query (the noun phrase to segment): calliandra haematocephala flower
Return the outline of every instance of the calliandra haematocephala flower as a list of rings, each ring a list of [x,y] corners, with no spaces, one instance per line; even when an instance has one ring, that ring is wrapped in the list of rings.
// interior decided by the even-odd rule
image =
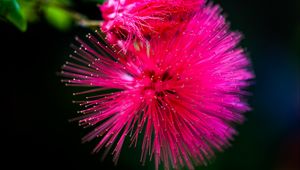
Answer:
[[[189,20],[200,8],[204,4],[205,0],[108,0],[103,4],[99,6],[104,20],[101,26],[102,31],[107,34],[107,38],[110,43],[115,43],[127,50],[128,46],[131,45],[131,41],[141,41],[144,43],[150,38],[154,37],[159,36],[168,32]]]
[[[118,160],[125,138],[130,138],[132,145],[142,145],[141,161],[145,162],[148,156],[153,157],[157,170],[161,162],[166,169],[186,167],[193,169],[195,165],[206,164],[216,151],[221,151],[230,145],[230,141],[237,132],[233,127],[235,123],[242,123],[244,119],[243,113],[250,110],[248,105],[244,98],[248,93],[246,89],[254,77],[250,67],[250,62],[242,48],[238,47],[241,37],[239,33],[230,31],[229,26],[222,15],[219,7],[210,4],[200,9],[184,26],[179,26],[169,39],[157,37],[150,39],[147,46],[142,44],[131,50],[124,53],[118,45],[113,46],[106,42],[100,33],[88,34],[86,41],[77,39],[79,45],[74,47],[75,53],[70,57],[74,60],[65,64],[62,71],[63,81],[69,86],[79,86],[90,87],[87,91],[75,93],[89,95],[85,101],[78,101],[80,105],[85,107],[81,112],[82,116],[76,119],[84,127],[95,127],[92,131],[84,137],[82,141],[100,140],[93,152],[97,152],[104,147],[108,153],[112,149],[115,163]],[[137,142],[140,137],[142,142]]]

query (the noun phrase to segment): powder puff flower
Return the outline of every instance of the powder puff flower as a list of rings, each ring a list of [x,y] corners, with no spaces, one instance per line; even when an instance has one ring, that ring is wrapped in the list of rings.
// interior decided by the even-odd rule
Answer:
[[[186,21],[204,4],[204,0],[109,0],[102,5],[100,7],[104,21],[101,27],[102,31],[107,34],[107,39],[112,43],[117,43],[125,48],[130,44],[132,40],[139,40],[145,42],[150,37],[158,36],[167,31],[167,32],[172,28],[176,28],[180,24]]]
[[[162,162],[165,169],[187,167],[192,170],[195,165],[204,164],[214,155],[215,151],[221,151],[228,146],[233,137],[237,132],[232,126],[236,123],[241,123],[244,119],[243,113],[250,110],[244,98],[247,93],[245,89],[254,75],[249,71],[250,63],[243,50],[237,46],[242,36],[238,33],[229,31],[229,27],[221,13],[218,6],[208,5],[200,11],[184,26],[179,28],[169,39],[153,38],[149,40],[149,46],[139,46],[134,50],[124,53],[120,52],[117,46],[112,46],[105,43],[101,36],[88,34],[88,42],[77,39],[81,46],[75,47],[75,54],[70,56],[75,61],[66,63],[63,67],[62,75],[64,76],[63,82],[70,86],[81,86],[90,87],[90,89],[76,94],[90,94],[85,101],[80,101],[79,104],[86,107],[81,111],[84,115],[78,118],[80,125],[95,128],[83,138],[83,141],[89,141],[98,137],[99,143],[95,146],[94,153],[102,148],[106,148],[106,153],[113,147],[114,161],[116,162],[120,154],[125,138],[130,138],[132,145],[142,145],[141,159],[144,163],[148,156],[153,158],[157,169]],[[143,139],[141,143],[137,142],[139,138]]]

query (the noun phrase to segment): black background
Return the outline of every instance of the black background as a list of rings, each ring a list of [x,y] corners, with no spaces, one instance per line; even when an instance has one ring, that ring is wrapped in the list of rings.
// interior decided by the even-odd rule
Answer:
[[[1,111],[1,139],[3,148],[1,152],[2,161],[10,167],[35,168],[58,168],[62,167],[80,169],[154,169],[153,162],[148,162],[145,167],[139,164],[139,151],[125,146],[121,153],[120,160],[117,166],[113,165],[110,156],[102,162],[100,161],[101,153],[93,156],[90,152],[97,141],[81,144],[80,138],[89,130],[83,130],[74,123],[69,123],[68,119],[73,118],[79,108],[70,101],[75,99],[72,94],[76,89],[64,86],[60,81],[60,77],[56,74],[71,52],[69,45],[74,41],[74,36],[84,36],[89,30],[77,27],[67,32],[58,31],[43,21],[36,24],[30,24],[27,32],[23,33],[1,20],[0,25],[0,37],[1,77],[3,105]],[[249,170],[258,169],[291,170],[299,168],[300,153],[299,98],[299,73],[300,21],[300,5],[298,0],[275,1],[267,0],[263,1],[259,0],[246,1],[236,0],[213,1],[221,4],[233,29],[241,31],[245,37],[241,45],[247,49],[251,58],[256,76],[256,83],[251,89],[254,95],[250,97],[250,102],[254,110],[246,114],[247,120],[245,124],[237,127],[240,133],[233,142],[233,146],[218,154],[207,168],[199,167],[197,169],[214,169]],[[76,9],[80,12],[87,14],[92,18],[99,19],[101,16],[96,6],[77,3]]]

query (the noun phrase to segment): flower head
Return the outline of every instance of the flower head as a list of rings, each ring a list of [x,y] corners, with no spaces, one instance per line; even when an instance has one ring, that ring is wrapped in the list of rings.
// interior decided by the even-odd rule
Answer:
[[[130,44],[132,40],[136,40],[144,42],[150,37],[157,36],[167,32],[172,28],[175,28],[186,21],[204,4],[204,0],[109,0],[102,5],[100,7],[104,21],[101,27],[102,31],[105,32],[110,43],[116,43],[126,48]]]
[[[222,17],[218,6],[208,5],[196,14],[186,25],[181,27],[168,39],[152,38],[147,46],[142,45],[126,53],[119,52],[118,46],[112,47],[104,42],[99,35],[88,35],[88,42],[77,39],[81,46],[75,48],[75,54],[71,56],[76,61],[65,63],[62,74],[67,85],[92,87],[92,89],[75,94],[95,94],[87,97],[87,101],[78,102],[86,109],[81,111],[84,115],[78,118],[81,126],[95,126],[95,129],[83,138],[84,141],[89,141],[100,136],[99,142],[94,150],[96,152],[104,147],[108,150],[113,146],[114,161],[117,161],[126,137],[130,137],[132,144],[137,145],[138,138],[142,138],[142,148],[141,159],[144,163],[148,154],[155,159],[156,169],[161,161],[166,169],[186,166],[190,169],[199,164],[205,164],[214,154],[215,150],[221,151],[225,148],[236,133],[232,125],[243,121],[244,117],[242,113],[250,109],[244,100],[245,88],[249,85],[248,81],[255,76],[249,70],[250,63],[243,50],[237,46],[241,37],[239,33],[229,31],[228,25]],[[143,136],[139,135],[143,132]]]

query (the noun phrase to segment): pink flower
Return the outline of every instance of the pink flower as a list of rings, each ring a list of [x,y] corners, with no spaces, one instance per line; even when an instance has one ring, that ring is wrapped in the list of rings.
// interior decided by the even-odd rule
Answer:
[[[237,46],[241,37],[239,33],[229,31],[228,25],[220,14],[219,6],[208,5],[200,11],[184,26],[177,29],[169,39],[153,38],[149,39],[149,46],[140,45],[133,50],[126,53],[119,52],[118,46],[112,47],[104,42],[101,36],[88,35],[88,42],[77,39],[81,47],[74,47],[76,53],[71,56],[75,62],[67,62],[63,67],[62,75],[66,78],[62,81],[71,86],[84,86],[92,88],[75,94],[94,94],[85,101],[78,102],[86,108],[80,112],[85,114],[78,118],[80,125],[87,127],[94,126],[94,130],[84,137],[82,141],[89,141],[99,137],[99,142],[93,151],[96,152],[105,147],[108,152],[113,146],[114,162],[118,160],[125,138],[129,137],[133,145],[137,145],[138,138],[142,138],[142,148],[141,159],[144,164],[148,154],[155,159],[156,170],[161,162],[167,170],[172,167],[176,169],[186,166],[190,169],[194,169],[194,165],[204,164],[213,156],[215,151],[221,151],[228,146],[236,132],[232,125],[236,123],[241,123],[244,119],[243,113],[250,110],[244,98],[247,93],[245,89],[254,75],[249,71],[250,63],[243,50]]]
[[[102,5],[100,7],[104,21],[101,27],[102,31],[107,34],[107,39],[112,43],[117,43],[127,48],[131,40],[140,40],[144,42],[150,37],[158,36],[168,31],[172,28],[176,28],[180,24],[187,20],[204,4],[204,0],[109,0]]]

